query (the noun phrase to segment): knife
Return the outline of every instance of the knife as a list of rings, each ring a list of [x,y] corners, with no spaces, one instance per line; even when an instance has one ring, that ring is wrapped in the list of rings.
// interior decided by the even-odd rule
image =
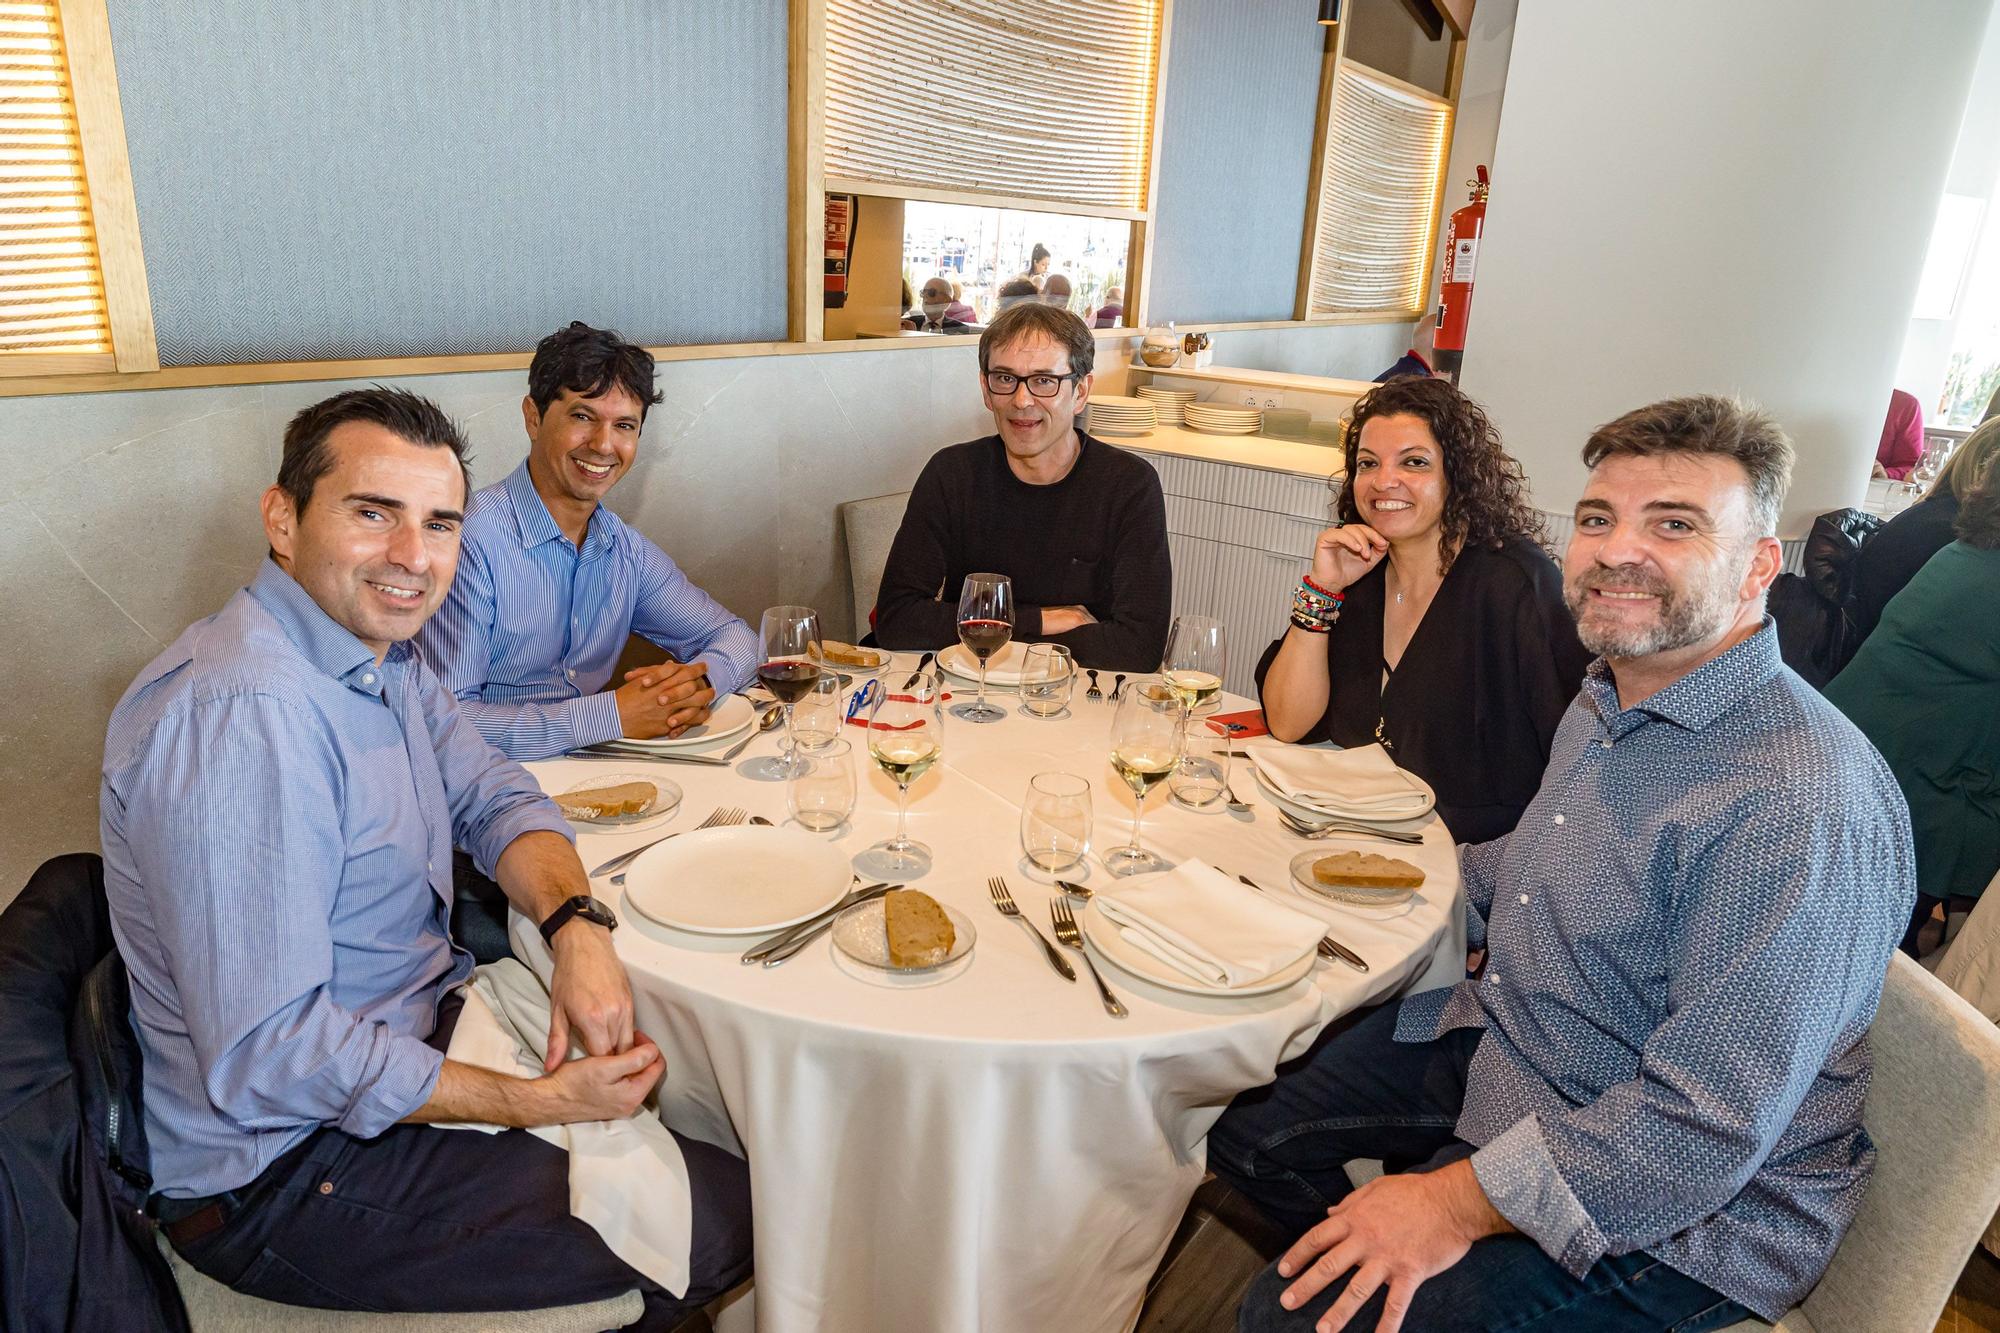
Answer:
[[[1370,970],[1368,963],[1359,955],[1333,938],[1330,934],[1325,934],[1322,940],[1323,946],[1337,957],[1364,973]],[[1240,874],[1235,877],[1245,885],[1255,890],[1271,896],[1276,896],[1270,891],[1249,878]]]
[[[915,669],[902,687],[906,690],[913,688],[924,671],[935,659],[935,653],[927,650],[921,657]]]
[[[851,906],[884,895],[892,889],[902,887],[898,884],[877,883],[854,889],[831,907],[816,916],[777,933],[744,953],[740,961],[746,964],[762,962],[768,965],[780,962],[798,952],[794,945],[800,947],[830,925],[834,918]]]

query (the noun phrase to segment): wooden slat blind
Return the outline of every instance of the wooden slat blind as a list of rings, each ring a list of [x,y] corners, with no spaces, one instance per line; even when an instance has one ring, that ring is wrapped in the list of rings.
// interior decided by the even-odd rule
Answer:
[[[1310,297],[1310,314],[1418,309],[1425,300],[1426,260],[1435,230],[1438,177],[1443,165],[1452,108],[1446,101],[1349,61],[1341,61],[1330,103]]]
[[[68,85],[58,8],[54,0],[0,0],[0,353],[106,353],[112,348],[75,110]]]
[[[825,170],[830,177],[1128,210],[1144,208],[1163,0],[827,0]]]

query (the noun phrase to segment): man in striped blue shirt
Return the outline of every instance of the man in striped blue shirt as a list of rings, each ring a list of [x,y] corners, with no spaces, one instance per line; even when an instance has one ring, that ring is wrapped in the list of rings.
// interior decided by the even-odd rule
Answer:
[[[419,635],[416,647],[487,741],[515,760],[541,759],[609,739],[674,736],[706,719],[712,699],[748,684],[761,656],[756,632],[692,583],[668,555],[602,505],[603,499],[632,466],[648,407],[660,401],[652,356],[613,333],[576,322],[542,340],[531,363],[523,416],[530,443],[528,458],[506,479],[475,494],[466,518],[460,569],[444,604]],[[637,671],[612,688],[611,675],[632,632],[662,647],[678,661]]]

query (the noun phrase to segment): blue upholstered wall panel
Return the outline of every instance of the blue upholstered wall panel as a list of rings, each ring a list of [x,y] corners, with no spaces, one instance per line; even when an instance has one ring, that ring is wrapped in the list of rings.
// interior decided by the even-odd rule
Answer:
[[[573,317],[608,326],[649,344],[750,341],[786,335],[787,6],[784,0],[615,0],[554,4],[544,0],[341,0],[110,0],[114,46],[161,358],[168,364],[520,351]]]
[[[1162,126],[1157,231],[1154,244],[1151,310],[1154,321],[1213,322],[1291,318],[1294,309],[1323,42],[1313,0],[1176,0],[1171,31]]]

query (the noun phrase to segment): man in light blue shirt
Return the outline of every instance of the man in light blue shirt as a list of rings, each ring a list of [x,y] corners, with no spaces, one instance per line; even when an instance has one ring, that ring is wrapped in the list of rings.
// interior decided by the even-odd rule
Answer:
[[[696,1194],[695,1279],[684,1300],[639,1277],[569,1212],[566,1153],[523,1132],[483,1134],[427,1128],[425,1121],[537,1126],[629,1116],[665,1072],[657,1047],[633,1027],[631,989],[562,818],[525,772],[484,743],[407,643],[452,583],[466,486],[463,438],[435,406],[412,394],[378,388],[342,394],[301,412],[288,427],[279,479],[262,500],[271,557],[220,612],[194,624],[136,677],[109,721],[101,790],[101,834],[111,923],[130,976],[157,1212],[171,1241],[198,1269],[250,1293],[295,1304],[410,1311],[539,1307],[642,1289],[651,1309],[673,1313],[727,1288],[747,1263],[747,1174],[734,1157],[682,1140]],[[447,939],[452,846],[465,846],[520,910],[543,925],[555,962],[543,1077],[514,1079],[443,1057],[471,960]]]
[[[1379,1007],[1329,1039],[1270,1086],[1240,1096],[1209,1136],[1210,1166],[1300,1239],[1249,1291],[1239,1317],[1242,1330],[1486,1330],[1703,1333],[1754,1314],[1776,1320],[1816,1284],[1858,1207],[1874,1158],[1861,1118],[1871,1063],[1865,1038],[1915,890],[1908,812],[1886,764],[1852,725],[1782,663],[1763,598],[1782,561],[1774,531],[1791,465],[1791,445],[1772,421],[1727,399],[1697,396],[1644,407],[1598,429],[1583,451],[1590,474],[1565,562],[1566,593],[1584,644],[1600,656],[1559,728],[1542,786],[1512,835],[1461,850],[1470,939],[1487,954],[1480,976]],[[1395,1173],[1353,1190],[1342,1168],[1353,1158],[1382,1158]]]
[[[462,563],[448,598],[417,638],[418,649],[483,736],[511,758],[529,761],[619,737],[675,736],[706,718],[711,700],[749,684],[762,647],[750,627],[690,582],[673,560],[601,503],[633,464],[648,408],[660,401],[652,356],[613,333],[575,323],[541,340],[529,370],[529,392],[521,404],[530,446],[527,459],[508,478],[475,494],[464,526]],[[610,677],[633,632],[667,650],[679,661],[638,671],[613,688]]]

